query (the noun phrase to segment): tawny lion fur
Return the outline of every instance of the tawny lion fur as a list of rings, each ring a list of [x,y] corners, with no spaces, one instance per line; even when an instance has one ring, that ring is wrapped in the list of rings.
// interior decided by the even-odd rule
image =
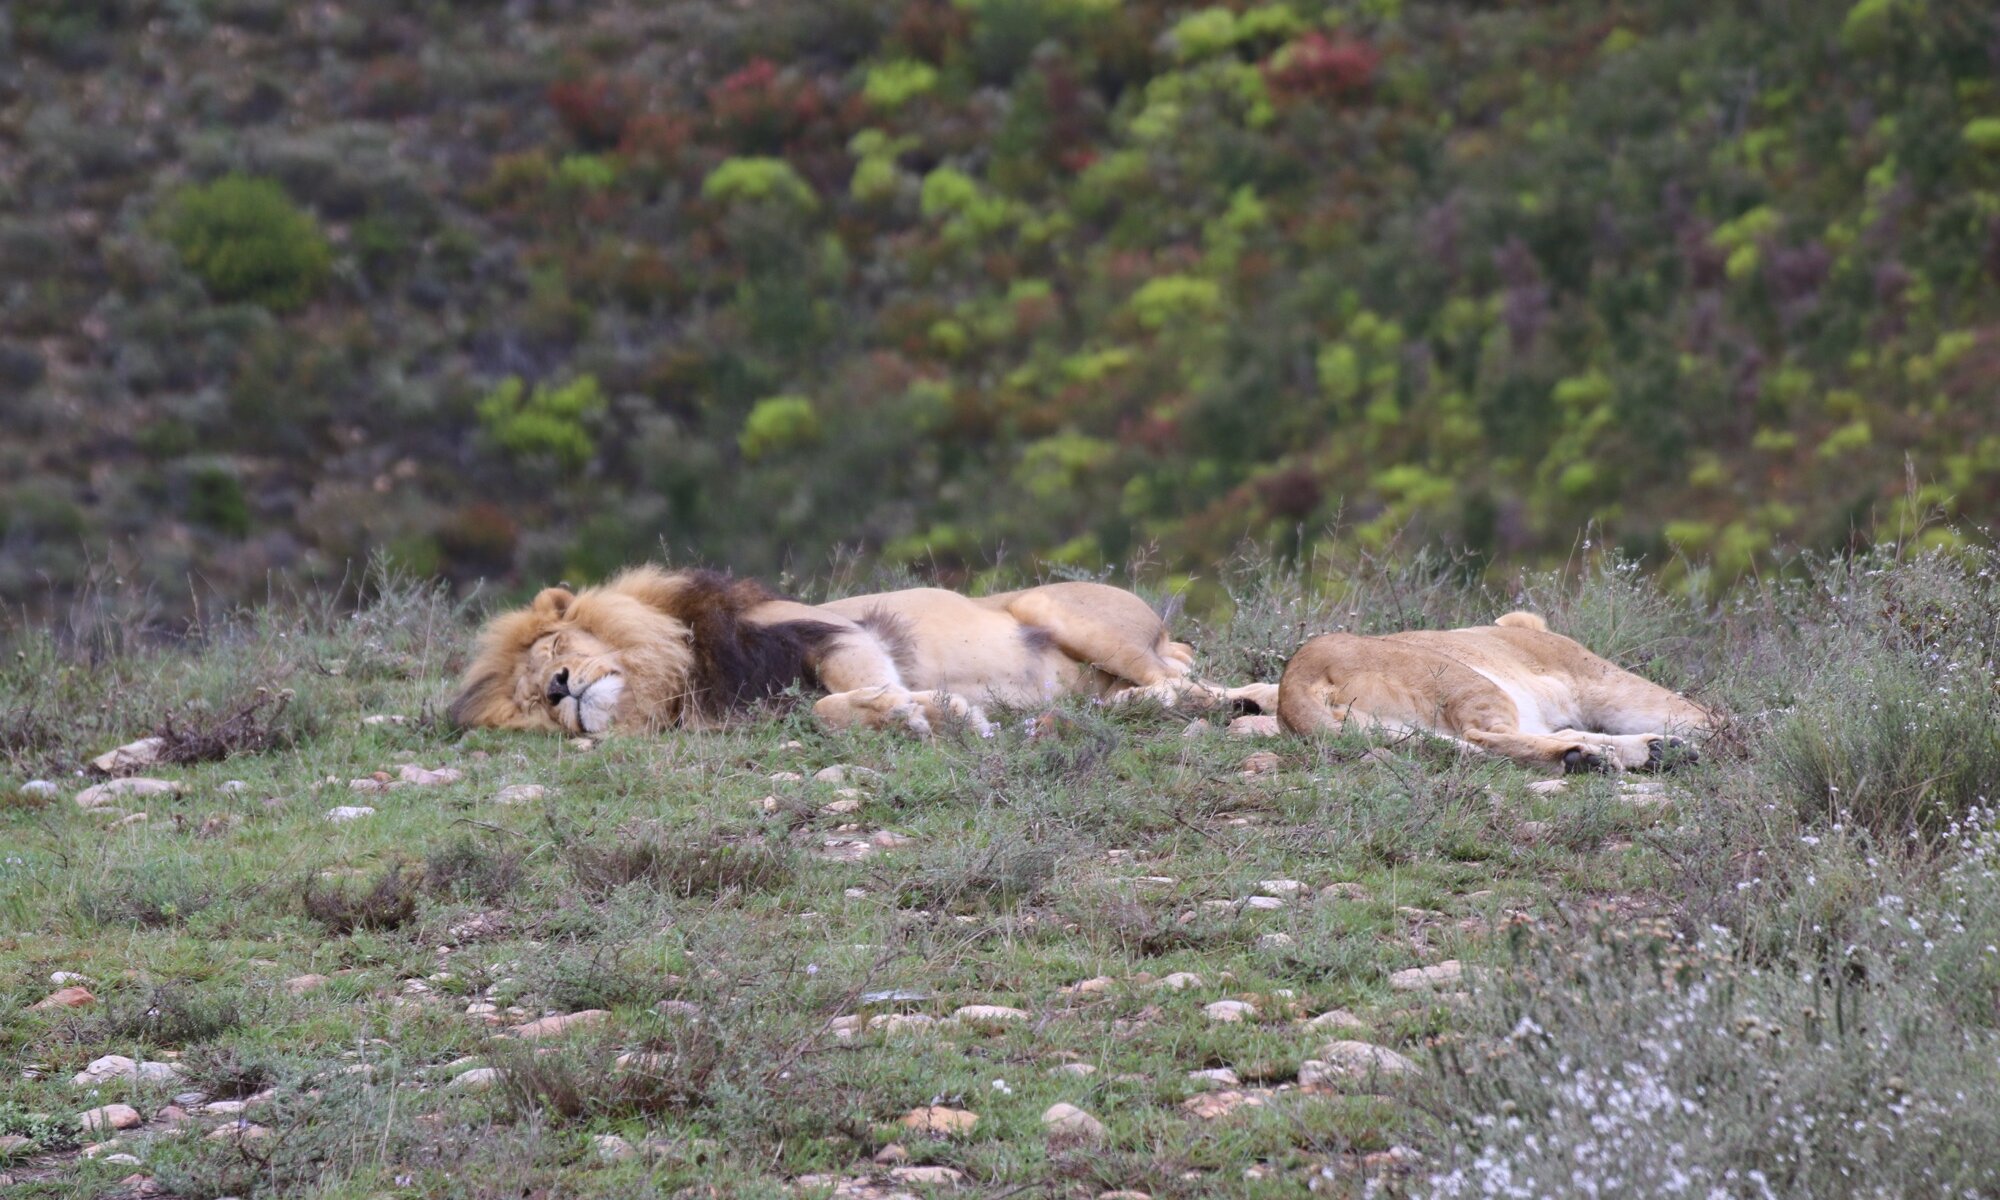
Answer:
[[[808,605],[779,597],[756,583],[707,572],[641,566],[580,592],[548,587],[529,606],[490,621],[450,714],[459,725],[596,734],[610,728],[645,730],[713,725],[749,703],[797,684],[826,690],[814,711],[829,726],[900,726],[922,735],[944,720],[962,720],[983,734],[992,732],[983,706],[1033,707],[1066,695],[1273,707],[1278,696],[1275,684],[1223,689],[1194,678],[1191,647],[1171,640],[1162,619],[1139,597],[1110,585],[1064,582],[978,598],[927,587]]]
[[[1707,734],[1717,726],[1715,713],[1601,658],[1569,638],[1550,632],[1543,617],[1513,611],[1491,625],[1444,631],[1412,631],[1376,637],[1332,633],[1311,639],[1289,660],[1280,682],[1277,717],[1282,728],[1302,735],[1349,727],[1426,732],[1530,765],[1558,765],[1569,771],[1656,769],[1684,736]]]

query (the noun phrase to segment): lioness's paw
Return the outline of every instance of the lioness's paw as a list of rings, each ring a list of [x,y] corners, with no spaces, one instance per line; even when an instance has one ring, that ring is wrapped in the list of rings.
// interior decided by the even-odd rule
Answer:
[[[1640,769],[1650,772],[1666,772],[1681,766],[1692,765],[1700,761],[1700,755],[1696,748],[1681,738],[1670,736],[1654,736],[1649,740],[1647,760]]]
[[[1562,765],[1565,774],[1606,773],[1616,769],[1615,764],[1591,748],[1579,746],[1570,748],[1563,756]]]

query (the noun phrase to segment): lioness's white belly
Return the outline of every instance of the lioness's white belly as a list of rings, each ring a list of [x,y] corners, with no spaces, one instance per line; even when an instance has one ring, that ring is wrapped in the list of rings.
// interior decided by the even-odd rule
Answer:
[[[1576,727],[1581,716],[1567,690],[1546,676],[1534,676],[1528,680],[1504,675],[1472,662],[1462,662],[1466,666],[1506,694],[1517,710],[1519,733],[1546,734],[1560,729]]]

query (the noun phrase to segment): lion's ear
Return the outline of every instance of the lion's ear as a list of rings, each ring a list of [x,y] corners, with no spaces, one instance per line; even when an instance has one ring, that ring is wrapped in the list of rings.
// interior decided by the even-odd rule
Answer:
[[[550,620],[559,620],[564,616],[575,599],[575,595],[567,589],[558,586],[546,588],[538,594],[532,604],[532,611],[539,617]]]

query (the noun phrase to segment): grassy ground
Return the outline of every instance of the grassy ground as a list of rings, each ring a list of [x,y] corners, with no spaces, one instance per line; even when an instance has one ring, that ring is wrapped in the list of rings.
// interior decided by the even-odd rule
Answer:
[[[0,681],[0,1031],[11,1069],[0,1083],[1,1170],[20,1196],[489,1196],[1294,1195],[1983,1195],[2000,1186],[2000,913],[1985,789],[2000,753],[1993,670],[2000,612],[1989,560],[1812,565],[1712,610],[1665,594],[1624,568],[1525,581],[1505,596],[1463,587],[1447,563],[1243,576],[1229,621],[1187,623],[1216,678],[1270,678],[1303,632],[1469,622],[1524,604],[1597,649],[1738,715],[1700,763],[1642,791],[1600,778],[1541,793],[1522,769],[1421,742],[1240,742],[1183,714],[1067,707],[1017,718],[993,741],[825,732],[791,703],[727,733],[566,741],[448,730],[439,720],[473,617],[419,587],[379,586],[355,613],[297,602],[219,622],[164,650],[108,605],[82,606],[62,630],[15,630]],[[152,770],[181,791],[78,807],[86,758],[156,730],[202,761]],[[72,1084],[92,1060],[114,1054],[175,1067],[169,1078]],[[1393,1049],[1416,1068],[1339,1070],[1338,1039]],[[78,1113],[122,1101],[145,1123],[112,1139],[80,1128]],[[904,1115],[933,1104],[978,1115],[962,1132],[906,1128]],[[1085,1109],[1103,1130],[1050,1133],[1042,1114],[1057,1102]],[[539,1040],[501,1034],[531,1018],[603,1010]],[[1461,981],[1405,991],[1397,971],[1462,963]],[[94,1004],[30,1009],[64,983],[87,987]],[[966,1005],[1009,1005],[1022,1015],[948,1020]],[[460,772],[446,782],[400,783],[404,767]],[[1251,1010],[1226,1023],[1209,1006],[1233,999]]]

